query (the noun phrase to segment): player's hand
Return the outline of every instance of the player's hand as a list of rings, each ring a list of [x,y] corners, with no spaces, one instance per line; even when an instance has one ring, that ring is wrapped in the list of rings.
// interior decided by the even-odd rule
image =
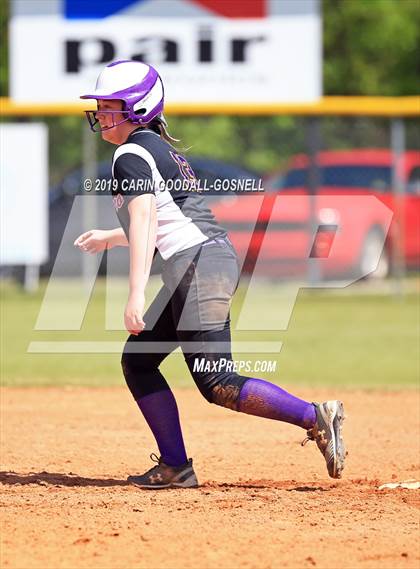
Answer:
[[[143,320],[143,313],[145,301],[145,297],[143,293],[138,293],[134,294],[130,294],[125,310],[124,317],[125,326],[127,330],[132,334],[137,335],[144,330],[145,326],[145,322]]]
[[[94,253],[98,253],[111,248],[110,237],[110,232],[106,230],[98,230],[94,229],[84,233],[77,238],[74,242],[74,246],[79,247],[79,249],[85,252]]]

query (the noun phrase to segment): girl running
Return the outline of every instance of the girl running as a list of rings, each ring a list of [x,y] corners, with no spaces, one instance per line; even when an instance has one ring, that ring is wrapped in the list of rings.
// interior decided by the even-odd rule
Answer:
[[[200,392],[211,403],[240,412],[290,423],[307,430],[307,440],[314,440],[325,459],[329,476],[340,479],[344,467],[345,451],[342,435],[343,403],[335,400],[318,403],[307,402],[262,379],[242,376],[231,370],[233,366],[219,366],[219,360],[231,362],[230,305],[239,281],[239,268],[237,256],[224,228],[217,223],[197,188],[197,181],[187,159],[172,146],[163,114],[164,94],[161,78],[153,67],[137,61],[123,60],[111,63],[99,74],[95,90],[80,98],[97,100],[97,110],[85,111],[92,131],[101,133],[103,139],[117,146],[113,157],[112,172],[116,185],[113,198],[121,228],[108,231],[91,230],[76,238],[75,245],[85,252],[94,253],[117,246],[128,246],[130,255],[129,295],[124,314],[125,326],[130,333],[122,357],[122,369],[128,386],[156,440],[160,456],[150,455],[157,464],[145,473],[128,477],[130,482],[142,488],[190,488],[198,485],[191,458],[187,458],[175,397],[158,367],[166,356],[180,345],[190,372]],[[156,246],[163,259],[163,286],[144,315],[145,291]]]

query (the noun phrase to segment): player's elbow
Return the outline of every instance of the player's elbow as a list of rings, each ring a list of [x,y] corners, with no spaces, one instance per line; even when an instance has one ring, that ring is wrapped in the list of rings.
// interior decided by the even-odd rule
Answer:
[[[152,218],[157,219],[156,204],[156,200],[154,194],[143,194],[138,196],[131,200],[128,206],[128,210],[130,215],[130,219],[135,218],[140,218],[147,219]]]

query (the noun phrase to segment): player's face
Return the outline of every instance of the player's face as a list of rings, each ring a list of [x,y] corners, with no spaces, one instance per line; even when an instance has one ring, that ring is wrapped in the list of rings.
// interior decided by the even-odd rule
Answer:
[[[118,145],[124,142],[133,126],[131,123],[123,122],[126,117],[121,113],[115,112],[111,113],[107,112],[101,113],[100,111],[122,111],[122,101],[118,100],[98,100],[98,111],[95,116],[98,120],[101,128],[109,128],[101,132],[103,140]],[[113,124],[118,125],[113,127]],[[123,124],[117,124],[121,122]]]

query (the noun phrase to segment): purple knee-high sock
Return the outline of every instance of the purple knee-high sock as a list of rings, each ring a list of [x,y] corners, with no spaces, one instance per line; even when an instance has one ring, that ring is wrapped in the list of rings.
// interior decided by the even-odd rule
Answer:
[[[244,384],[241,390],[238,403],[238,410],[245,413],[262,417],[269,418],[290,423],[309,430],[316,423],[316,414],[314,405],[298,398],[290,394],[278,386],[263,380],[254,378],[250,378]]]
[[[175,398],[171,390],[168,389],[147,395],[137,400],[137,403],[155,437],[160,453],[162,461],[166,464],[173,466],[179,466],[187,462],[187,458],[180,423],[178,410]]]

